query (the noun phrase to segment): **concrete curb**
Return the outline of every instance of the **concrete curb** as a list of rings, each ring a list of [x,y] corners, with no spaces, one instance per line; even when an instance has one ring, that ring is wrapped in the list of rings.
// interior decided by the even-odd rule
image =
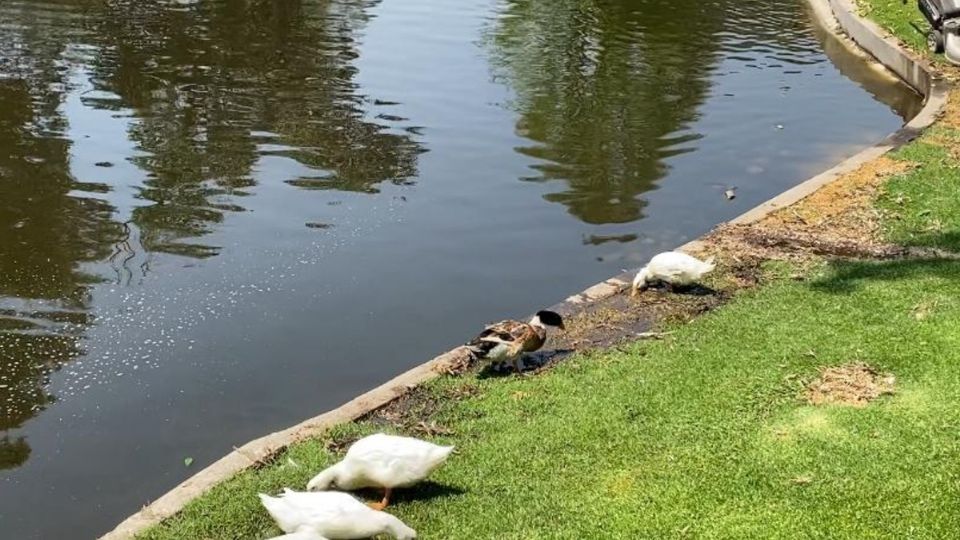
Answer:
[[[352,421],[386,405],[414,388],[439,376],[446,366],[456,362],[465,353],[461,347],[441,355],[400,375],[338,408],[305,421],[292,427],[249,442],[212,464],[128,518],[100,540],[126,540],[176,514],[189,502],[240,471],[261,463],[292,444],[322,434],[333,426]],[[928,65],[905,50],[876,25],[859,17],[855,6],[848,0],[807,0],[817,21],[834,35],[840,29],[868,53],[926,97],[925,105],[918,115],[900,129],[875,145],[745,213],[729,223],[736,224],[752,223],[781,208],[794,204],[832,181],[916,137],[920,131],[933,123],[946,102],[948,86],[934,77]],[[634,272],[627,272],[606,280],[570,297],[551,308],[565,315],[576,313],[592,303],[614,296],[624,290],[632,280]],[[703,245],[701,240],[693,240],[678,249],[695,250]]]

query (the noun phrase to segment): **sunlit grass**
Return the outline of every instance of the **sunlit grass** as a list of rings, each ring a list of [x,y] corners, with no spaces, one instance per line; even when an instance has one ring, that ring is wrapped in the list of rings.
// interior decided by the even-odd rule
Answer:
[[[915,166],[907,172],[894,177],[887,182],[877,204],[884,212],[884,229],[888,240],[907,245],[939,248],[960,251],[960,166],[952,149],[960,148],[960,130],[939,126],[932,129],[920,140],[905,147],[894,154],[896,158],[911,162]]]
[[[552,371],[536,376],[477,380],[471,377],[442,379],[428,388],[438,396],[448,396],[452,386],[474,385],[479,392],[463,400],[446,400],[432,420],[454,432],[440,440],[458,445],[459,451],[434,478],[436,484],[405,492],[391,510],[427,538],[921,538],[950,538],[960,526],[960,374],[960,281],[960,263],[939,261],[828,264],[805,282],[783,280],[742,295],[718,311],[676,329],[670,339],[573,357]],[[312,474],[335,458],[318,441],[297,446],[266,469],[244,473],[190,505],[183,514],[144,535],[149,539],[264,538],[278,532],[258,504],[256,492],[303,486]],[[816,367],[860,360],[897,375],[897,393],[862,408],[808,406],[800,398],[802,385],[816,375]],[[344,428],[369,432],[371,426]]]
[[[918,8],[916,0],[854,0],[860,7],[862,14],[872,19],[915,51],[923,54],[927,53],[926,35],[929,25]]]

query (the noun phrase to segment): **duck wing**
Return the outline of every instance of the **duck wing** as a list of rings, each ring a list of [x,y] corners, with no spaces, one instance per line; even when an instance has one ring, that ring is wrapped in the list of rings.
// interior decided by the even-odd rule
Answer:
[[[441,446],[415,438],[395,436],[379,433],[358,440],[348,451],[344,461],[363,469],[364,474],[378,486],[391,487],[400,487],[414,483],[423,479],[446,460],[453,448]]]
[[[304,527],[320,529],[318,525],[347,518],[358,511],[362,512],[368,508],[352,496],[346,493],[334,491],[318,492],[298,492],[286,489],[280,497],[297,515],[302,522]]]
[[[513,344],[524,337],[526,332],[528,325],[519,321],[511,320],[505,320],[487,326],[482,332],[465,345],[470,349],[482,357],[501,344]]]

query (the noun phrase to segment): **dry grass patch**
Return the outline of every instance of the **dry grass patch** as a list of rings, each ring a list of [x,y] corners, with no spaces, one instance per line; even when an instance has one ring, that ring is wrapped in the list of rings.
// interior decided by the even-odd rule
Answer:
[[[949,97],[945,106],[941,112],[938,122],[938,126],[960,129],[960,99],[953,92]]]
[[[791,232],[806,231],[828,240],[855,240],[873,244],[879,237],[881,217],[873,204],[885,180],[894,175],[904,173],[912,166],[908,163],[881,156],[821,188],[795,205],[772,213],[758,222],[755,226],[767,230],[786,230]]]
[[[884,395],[894,394],[895,377],[891,374],[884,374],[864,362],[855,362],[839,366],[821,368],[819,377],[808,385],[806,391],[806,398],[809,403],[814,405],[833,404],[861,407]]]

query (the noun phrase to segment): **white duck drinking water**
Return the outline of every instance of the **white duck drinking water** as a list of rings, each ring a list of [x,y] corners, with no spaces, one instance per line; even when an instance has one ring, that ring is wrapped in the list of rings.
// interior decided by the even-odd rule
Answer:
[[[307,484],[307,489],[313,491],[337,488],[349,491],[368,487],[383,488],[385,492],[382,501],[371,505],[375,509],[381,510],[387,506],[393,488],[407,487],[423,480],[443,464],[454,450],[454,446],[441,446],[413,438],[387,435],[380,433],[359,439],[349,448],[343,460],[319,473]]]
[[[262,504],[277,524],[287,535],[279,537],[285,540],[345,540],[369,538],[381,534],[386,534],[398,540],[414,540],[417,536],[416,532],[397,518],[384,512],[372,509],[349,494],[338,492],[324,492],[320,493],[298,492],[287,489],[278,497],[259,494]]]
[[[666,252],[654,256],[646,266],[639,271],[633,282],[632,295],[636,295],[652,283],[663,282],[671,289],[675,286],[683,286],[695,283],[716,267],[712,257],[706,261],[702,261],[696,258],[681,252]]]

